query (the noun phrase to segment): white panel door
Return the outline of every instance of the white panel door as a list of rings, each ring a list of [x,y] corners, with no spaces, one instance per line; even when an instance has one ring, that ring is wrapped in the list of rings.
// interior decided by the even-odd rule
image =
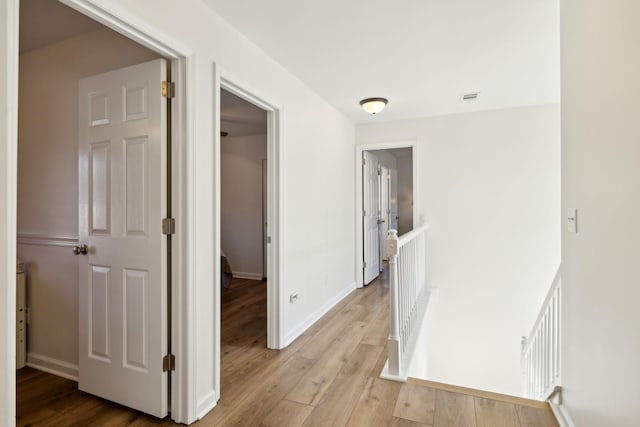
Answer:
[[[166,238],[162,233],[161,222],[166,212],[166,101],[161,95],[161,83],[166,77],[166,62],[160,59],[84,79],[79,82],[79,231],[80,243],[88,246],[87,254],[79,258],[79,389],[159,417],[166,417],[168,408],[168,374],[162,371],[162,358],[167,353]]]
[[[393,229],[398,230],[398,200],[397,177],[397,170],[391,169],[389,172],[389,202],[388,225],[389,229]]]
[[[369,152],[364,151],[363,154],[363,230],[364,282],[365,286],[378,276],[380,271],[379,252],[379,235],[378,224],[379,212],[378,165],[379,163],[377,157]]]
[[[380,207],[379,225],[380,237],[380,256],[382,260],[387,260],[386,247],[384,243],[388,233],[389,194],[389,168],[380,165],[380,174],[379,178],[380,186],[380,201],[379,199]],[[382,263],[380,263],[380,268],[382,271]]]

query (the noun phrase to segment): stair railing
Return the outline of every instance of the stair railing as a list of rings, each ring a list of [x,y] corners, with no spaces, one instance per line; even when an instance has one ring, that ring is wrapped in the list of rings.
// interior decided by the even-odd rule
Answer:
[[[524,379],[524,396],[528,398],[543,401],[548,400],[555,396],[559,399],[561,380],[561,360],[560,356],[561,346],[561,275],[559,267],[555,277],[529,337],[522,337],[522,363]]]
[[[388,349],[388,360],[381,375],[384,378],[401,381],[406,381],[406,373],[421,323],[425,313],[428,299],[428,291],[426,283],[426,235],[429,225],[423,225],[399,237],[396,230],[390,229],[385,242],[389,261],[389,299],[390,307]]]

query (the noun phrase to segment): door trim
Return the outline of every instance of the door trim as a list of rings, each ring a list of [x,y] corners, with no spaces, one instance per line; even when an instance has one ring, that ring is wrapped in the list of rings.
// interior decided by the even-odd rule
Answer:
[[[0,8],[0,77],[0,135],[0,207],[0,283],[7,283],[0,288],[0,415],[0,425],[16,425],[16,395],[15,380],[16,358],[15,336],[16,326],[16,260],[17,162],[18,96],[19,32],[19,0],[6,0]],[[6,56],[6,63],[1,57]]]
[[[220,246],[220,121],[220,90],[224,89],[245,100],[267,111],[267,220],[271,243],[267,245],[267,347],[273,349],[280,349],[286,346],[284,339],[284,307],[281,276],[282,266],[283,240],[281,222],[283,209],[281,200],[283,176],[282,169],[282,136],[281,132],[283,116],[279,103],[260,95],[248,85],[220,67],[215,67],[216,115],[214,132],[216,136],[216,156],[215,165],[216,195],[215,202],[216,222],[215,227],[216,231],[215,262],[219,264],[221,251]],[[216,286],[217,291],[215,319],[217,323],[216,342],[216,369],[219,369],[220,358],[219,354],[220,346],[219,332],[220,314],[220,286]],[[221,280],[218,273],[216,280]]]
[[[357,144],[355,147],[355,248],[355,266],[356,288],[363,288],[363,217],[362,200],[363,196],[362,187],[362,156],[364,151],[370,151],[400,148],[412,148],[413,212],[413,221],[414,227],[419,224],[418,201],[419,196],[418,187],[417,168],[418,150],[417,141],[400,141],[396,142],[388,142],[364,144]]]

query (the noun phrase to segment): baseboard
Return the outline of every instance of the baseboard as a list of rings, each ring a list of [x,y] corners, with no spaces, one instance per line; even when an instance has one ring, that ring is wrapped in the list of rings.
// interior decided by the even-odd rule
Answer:
[[[32,368],[75,381],[78,382],[78,365],[71,364],[67,362],[62,361],[39,354],[29,352],[27,355],[27,361],[26,365]]]
[[[211,411],[215,407],[217,403],[215,389],[208,392],[203,398],[198,400],[196,411],[198,421],[200,419],[201,419]]]
[[[332,308],[356,289],[356,283],[353,282],[336,295],[330,300],[310,315],[291,331],[286,336],[282,348],[286,347],[297,338],[301,335],[318,320],[328,312]]]
[[[240,272],[233,271],[233,274],[232,272],[234,278],[244,279],[255,280],[262,280],[264,276],[260,273],[256,273]]]
[[[576,427],[568,413],[565,406],[554,402],[549,400],[549,404],[553,412],[560,427]]]

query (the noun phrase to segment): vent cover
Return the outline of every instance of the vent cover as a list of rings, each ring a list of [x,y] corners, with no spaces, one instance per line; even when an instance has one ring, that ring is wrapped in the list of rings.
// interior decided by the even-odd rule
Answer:
[[[461,102],[465,102],[476,101],[479,97],[479,92],[471,92],[467,93],[464,93],[461,98]]]

